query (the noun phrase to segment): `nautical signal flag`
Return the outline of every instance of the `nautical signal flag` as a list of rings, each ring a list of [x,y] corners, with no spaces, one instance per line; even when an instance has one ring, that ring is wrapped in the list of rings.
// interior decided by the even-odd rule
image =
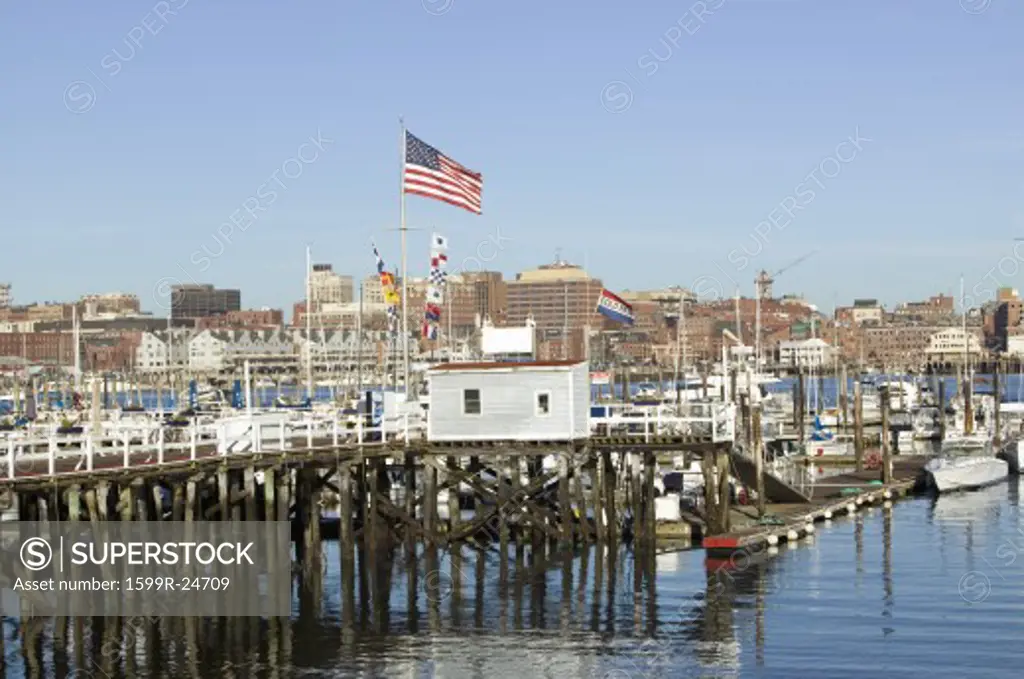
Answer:
[[[598,302],[597,311],[608,318],[620,323],[627,325],[633,325],[634,319],[632,306],[613,293],[606,289],[602,289]]]
[[[466,168],[406,131],[405,136],[405,162],[403,170],[403,192],[442,201],[481,215],[482,185],[483,180],[481,174]],[[442,245],[434,247],[447,248],[447,240]]]

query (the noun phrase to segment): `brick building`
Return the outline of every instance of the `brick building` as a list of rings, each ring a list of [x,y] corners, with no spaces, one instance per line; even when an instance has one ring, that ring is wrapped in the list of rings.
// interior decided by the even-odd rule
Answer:
[[[195,328],[199,330],[210,328],[266,329],[277,328],[282,326],[284,322],[282,309],[260,309],[258,310],[246,310],[232,311],[216,316],[203,317],[196,319]]]
[[[580,267],[558,259],[559,261],[517,274],[516,279],[507,282],[507,311],[506,326],[524,326],[527,319],[531,317],[544,337],[567,332],[572,333],[587,327],[600,328],[603,317],[596,313],[596,305],[603,286],[601,279],[593,278]],[[568,360],[583,359],[583,343],[571,342],[574,353],[567,356]]]
[[[0,357],[22,357],[31,363],[69,366],[74,364],[74,353],[72,336],[68,333],[52,332],[31,332],[27,333],[0,333]]]

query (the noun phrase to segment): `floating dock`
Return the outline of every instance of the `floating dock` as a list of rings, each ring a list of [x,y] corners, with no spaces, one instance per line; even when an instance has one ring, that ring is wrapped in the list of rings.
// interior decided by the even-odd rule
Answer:
[[[853,515],[863,507],[895,501],[913,492],[918,482],[921,469],[928,457],[922,456],[894,456],[893,461],[893,481],[886,486],[879,482],[880,470],[867,470],[827,477],[814,487],[810,504],[768,505],[769,509],[775,511],[765,514],[778,520],[768,523],[757,523],[722,534],[704,537],[703,544],[710,556],[721,557],[740,552],[758,552],[767,547],[799,540],[815,532],[815,523],[844,515]]]

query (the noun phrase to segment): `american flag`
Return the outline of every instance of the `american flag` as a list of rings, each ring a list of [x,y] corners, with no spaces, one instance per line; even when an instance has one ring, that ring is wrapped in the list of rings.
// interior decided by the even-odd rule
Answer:
[[[482,175],[466,168],[406,131],[406,142],[404,176],[404,192],[443,201],[481,215]]]

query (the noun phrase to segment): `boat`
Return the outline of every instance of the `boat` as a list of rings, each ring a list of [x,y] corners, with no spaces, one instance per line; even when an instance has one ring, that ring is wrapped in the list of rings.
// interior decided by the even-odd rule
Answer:
[[[814,429],[805,445],[807,454],[811,456],[842,455],[848,455],[850,451],[850,440],[846,437],[840,437],[824,426],[819,416],[814,419]]]
[[[939,455],[928,461],[923,468],[926,486],[938,493],[944,493],[981,488],[998,483],[1009,477],[1009,466],[1006,460],[996,457],[989,442],[980,447],[974,444],[973,435],[966,435],[967,446],[945,440]]]
[[[1003,443],[996,456],[1008,463],[1008,469],[1010,474],[1019,475],[1024,467],[1024,439],[1020,435],[1008,437],[1010,438]]]
[[[926,485],[938,493],[947,493],[977,489],[1004,480],[1010,476],[1010,466],[1006,460],[996,457],[990,440],[979,435],[971,433],[946,438],[942,443],[942,449],[938,456],[928,461],[924,467]]]

